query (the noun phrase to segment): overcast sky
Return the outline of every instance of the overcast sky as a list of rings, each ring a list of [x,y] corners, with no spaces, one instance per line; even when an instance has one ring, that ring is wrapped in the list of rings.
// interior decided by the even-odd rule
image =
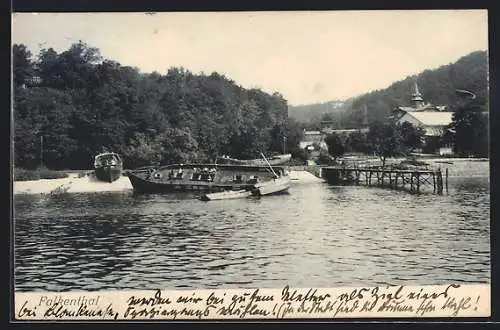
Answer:
[[[102,56],[139,69],[143,72],[166,72],[169,67],[182,66],[196,73],[201,72],[210,73],[214,71],[224,74],[243,87],[258,87],[268,92],[278,91],[293,105],[343,99],[387,86],[412,74],[453,62],[472,51],[488,49],[487,10],[452,10],[414,11],[348,11],[302,12],[188,13],[158,13],[151,15],[140,13],[43,13],[39,14],[25,13],[13,15],[12,42],[26,44],[33,54],[37,54],[42,44],[44,48],[52,47],[59,52],[68,49],[71,43],[81,40],[99,49]]]

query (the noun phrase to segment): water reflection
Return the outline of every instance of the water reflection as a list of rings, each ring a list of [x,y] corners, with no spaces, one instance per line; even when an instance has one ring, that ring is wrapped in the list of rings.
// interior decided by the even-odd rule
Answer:
[[[201,202],[192,194],[164,195],[136,195],[132,193],[82,194],[59,196],[24,196],[15,198],[16,290],[73,290],[242,287],[317,286],[340,286],[390,284],[438,284],[451,282],[488,282],[490,278],[489,265],[489,178],[450,178],[449,193],[442,196],[430,195],[413,195],[403,192],[375,188],[353,187],[335,187],[322,184],[294,185],[288,195],[270,197],[257,200],[236,200]]]

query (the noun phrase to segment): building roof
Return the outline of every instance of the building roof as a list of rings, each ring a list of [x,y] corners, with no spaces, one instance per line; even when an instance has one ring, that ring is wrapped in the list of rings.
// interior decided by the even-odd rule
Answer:
[[[416,110],[416,109],[412,107],[401,106],[399,107],[395,110],[400,110],[408,112],[412,112]]]
[[[412,112],[408,114],[413,117],[419,121],[425,126],[446,126],[452,122],[452,118],[453,112],[428,111],[426,112]]]
[[[323,131],[328,134],[331,133],[349,133],[360,132],[365,133],[369,131],[369,128],[368,128],[364,127],[366,128],[352,129],[324,129]]]
[[[442,111],[446,109],[446,106],[442,105],[436,106],[437,105],[427,104],[423,105],[423,106],[415,108],[416,107],[401,106],[396,108],[395,110],[399,110],[407,112],[411,112],[428,111]]]
[[[321,135],[321,131],[304,131],[304,134],[307,135]]]
[[[326,143],[323,141],[314,142],[310,141],[300,141],[299,143],[299,147],[300,149],[304,149],[310,146],[319,145],[320,148],[322,149],[326,149],[328,148]]]

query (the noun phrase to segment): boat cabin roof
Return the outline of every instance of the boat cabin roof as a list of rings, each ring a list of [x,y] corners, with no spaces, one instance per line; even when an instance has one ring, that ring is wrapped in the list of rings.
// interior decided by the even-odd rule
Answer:
[[[197,168],[201,170],[206,169],[204,168],[210,169],[214,168],[216,169],[238,171],[257,171],[270,170],[269,166],[260,166],[244,165],[222,164],[169,164],[171,165],[166,165],[158,167],[159,170],[178,169],[192,169]],[[284,168],[280,166],[272,166],[273,170],[277,172],[284,172]]]
[[[117,153],[111,152],[104,152],[106,153],[101,153],[95,156],[96,161],[98,159],[115,158],[121,159],[119,155]]]

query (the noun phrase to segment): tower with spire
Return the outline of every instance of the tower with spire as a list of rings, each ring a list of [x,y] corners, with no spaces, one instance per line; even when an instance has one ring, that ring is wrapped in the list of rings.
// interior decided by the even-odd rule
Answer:
[[[424,106],[424,101],[421,94],[419,90],[417,81],[415,81],[414,86],[414,92],[412,95],[411,101],[412,105],[415,109],[420,108]]]

